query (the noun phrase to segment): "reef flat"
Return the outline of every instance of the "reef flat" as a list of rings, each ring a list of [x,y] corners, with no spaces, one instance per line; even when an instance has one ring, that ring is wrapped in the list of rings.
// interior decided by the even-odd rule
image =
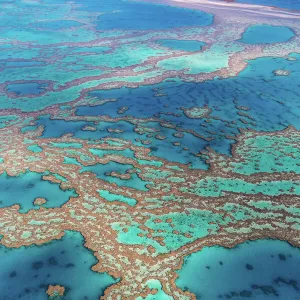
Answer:
[[[296,10],[248,3],[198,0],[182,1],[94,1],[2,0],[0,16],[0,228],[1,285],[8,287],[2,296],[6,299],[130,299],[242,299],[246,297],[256,299],[300,299],[299,272],[300,222],[300,13]],[[232,282],[229,272],[233,272],[240,280]]]

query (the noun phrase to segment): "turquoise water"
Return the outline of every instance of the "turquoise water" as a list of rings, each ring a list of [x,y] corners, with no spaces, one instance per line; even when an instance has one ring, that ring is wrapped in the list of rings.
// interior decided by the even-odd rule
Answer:
[[[134,159],[134,153],[133,151],[129,149],[121,150],[111,150],[93,149],[93,148],[89,150],[92,154],[97,156],[101,158],[102,158],[108,155],[121,155],[121,156],[130,158]]]
[[[97,19],[97,30],[113,30],[117,29],[126,30],[151,30],[166,29],[178,27],[199,26],[206,26],[211,24],[213,20],[213,16],[204,12],[187,9],[183,9],[162,5],[156,5],[134,1],[130,1],[112,0],[103,2],[78,0],[74,1],[83,5],[82,9],[90,11],[99,11],[106,12]]]
[[[30,131],[34,131],[39,127],[37,126],[26,126],[22,128],[21,131],[22,132],[24,133]]]
[[[58,21],[45,21],[37,22],[33,23],[33,26],[38,28],[43,29],[59,30],[68,28],[72,27],[76,27],[84,24],[81,23],[76,21],[68,20],[60,20]]]
[[[243,34],[241,41],[242,42],[246,44],[271,44],[275,43],[286,42],[295,36],[295,35],[291,29],[287,27],[282,26],[260,25],[253,25],[248,28]]]
[[[176,285],[184,290],[188,290],[196,295],[197,299],[205,300],[218,299],[231,299],[235,300],[250,299],[261,300],[274,299],[278,299],[282,300],[289,299],[293,300],[300,299],[300,249],[292,247],[288,243],[276,240],[259,240],[241,244],[232,249],[228,249],[221,247],[208,247],[185,258],[184,264],[182,268],[178,273],[179,277],[176,281]]]
[[[64,203],[65,220],[44,224],[51,230],[63,230],[70,225],[81,228],[80,220],[85,219],[85,236],[91,232],[93,251],[98,252],[104,270],[112,270],[126,280],[120,297],[154,300],[181,299],[166,278],[174,278],[180,259],[171,259],[174,252],[186,258],[175,284],[181,288],[195,293],[198,299],[300,299],[300,251],[283,242],[267,240],[245,243],[230,250],[216,246],[191,254],[192,243],[206,242],[213,234],[218,242],[220,231],[226,234],[253,234],[271,226],[270,218],[279,222],[271,222],[282,238],[286,238],[284,226],[298,230],[298,206],[288,206],[299,191],[299,183],[293,172],[298,172],[297,151],[285,145],[297,145],[298,137],[286,135],[284,143],[279,143],[275,138],[267,143],[263,138],[248,144],[238,153],[243,157],[236,162],[231,150],[242,130],[274,133],[291,125],[300,130],[300,54],[286,54],[297,50],[298,38],[294,38],[298,31],[288,13],[282,18],[257,14],[243,14],[243,10],[238,10],[208,8],[214,15],[202,11],[132,0],[77,0],[73,2],[62,0],[1,0],[0,24],[0,133],[6,142],[11,137],[15,142],[8,146],[0,142],[0,166],[4,171],[11,167],[24,169],[38,158],[37,164],[45,173],[26,172],[17,177],[0,176],[0,216],[13,204],[21,205],[14,232],[3,219],[0,223],[1,234],[11,233],[7,240],[27,242],[40,238],[40,213],[56,221],[56,213]],[[68,231],[60,241],[13,250],[0,245],[0,300],[31,299],[47,299],[45,292],[49,283],[66,286],[66,300],[85,300],[100,299],[106,288],[117,281],[106,273],[93,273],[90,268],[98,262],[85,247],[81,233]],[[62,191],[60,185],[41,180],[52,162],[43,156],[63,163],[52,176],[68,184],[78,181],[73,190]],[[190,169],[210,170],[205,156],[199,154],[208,147],[215,151],[219,161],[218,165],[228,177]],[[247,67],[234,77],[229,59],[239,52],[245,57],[259,57],[259,51],[268,56],[247,61]],[[258,4],[270,4],[285,7],[293,4],[291,0],[252,0]],[[22,141],[31,155],[25,159],[15,150]],[[237,203],[221,203],[227,196],[224,192],[237,193]],[[45,208],[58,208],[47,211],[32,203],[38,197],[46,198]],[[97,145],[116,146],[126,150],[96,149]],[[228,67],[229,78],[223,80],[215,74],[228,74],[219,70]],[[255,24],[242,33],[239,25]],[[201,81],[209,72],[214,72],[211,80]],[[149,162],[143,155],[148,151],[154,160]],[[39,137],[36,131],[40,124],[45,128]],[[97,163],[96,158],[105,158],[106,164]],[[75,188],[80,197],[69,203],[70,197],[77,197]],[[23,218],[30,223],[28,229],[22,222]],[[284,224],[280,213],[288,215]],[[300,0],[295,0],[293,8],[297,8]],[[225,165],[225,160],[232,160],[231,164]],[[161,266],[155,261],[155,257],[162,262]],[[146,295],[150,289],[155,295]],[[118,298],[115,292],[110,298]],[[277,150],[272,152],[275,143]]]
[[[27,67],[34,66],[43,65],[46,63],[39,61],[8,61],[3,63],[6,65],[4,66],[9,67]]]
[[[112,172],[116,172],[121,174],[125,174],[127,170],[133,169],[133,165],[122,164],[115,162],[112,161],[106,164],[97,164],[84,167],[82,167],[81,172],[91,172],[96,174],[98,178],[108,182],[117,184],[119,186],[123,186],[136,189],[145,191],[147,190],[146,185],[152,183],[150,182],[146,182],[141,179],[135,174],[131,174],[131,175],[130,179],[121,179],[117,177],[112,176],[108,175]]]
[[[7,89],[9,92],[13,92],[14,93],[18,96],[22,96],[31,94],[34,95],[38,95],[44,91],[47,86],[47,84],[41,84],[33,82],[29,82],[31,83],[22,83],[8,84]]]
[[[98,190],[100,196],[106,200],[110,202],[114,202],[114,201],[118,202],[122,202],[127,204],[130,206],[135,206],[137,202],[135,199],[128,197],[126,197],[122,195],[115,194],[105,190]]]
[[[69,50],[74,53],[84,52],[99,53],[101,53],[110,50],[111,48],[103,46],[100,46],[96,47],[65,47]]]
[[[191,52],[193,52],[200,51],[205,44],[206,43],[198,41],[192,40],[178,40],[166,39],[162,39],[164,40],[159,40],[157,41],[159,45],[176,50]]]
[[[174,298],[166,294],[162,289],[162,285],[159,280],[153,279],[149,279],[146,284],[149,288],[155,291],[154,294],[152,293],[148,295],[144,298],[140,296],[141,297],[136,298],[136,300],[144,300],[142,299],[149,300],[173,300]]]
[[[66,295],[63,299],[67,300],[82,299],[98,299],[104,294],[104,290],[117,281],[106,273],[95,273],[90,268],[98,262],[91,252],[83,246],[84,240],[81,234],[77,232],[66,231],[65,235],[62,239],[39,246],[22,247],[17,249],[13,249],[0,245],[0,281],[1,299],[10,300],[20,299],[24,300],[37,299],[48,299],[46,292],[48,285],[54,285],[58,284],[66,287]]]
[[[46,199],[47,203],[43,204],[43,207],[51,208],[60,206],[69,200],[69,198],[77,196],[74,190],[61,190],[58,184],[52,183],[42,180],[42,174],[31,172],[27,172],[15,177],[7,176],[6,172],[0,175],[0,208],[4,207],[8,207],[17,204],[21,205],[20,212],[25,213],[32,209],[37,209],[40,207],[33,204],[34,200],[41,197]]]

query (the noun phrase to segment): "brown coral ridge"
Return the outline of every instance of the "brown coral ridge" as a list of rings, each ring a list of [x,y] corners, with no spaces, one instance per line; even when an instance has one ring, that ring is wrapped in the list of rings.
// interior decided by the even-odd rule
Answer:
[[[127,140],[106,138],[95,144],[66,135],[60,138],[40,138],[43,128],[30,132],[20,133],[21,124],[0,130],[0,134],[4,149],[1,154],[5,161],[0,166],[0,170],[14,177],[25,170],[37,172],[48,171],[52,174],[58,174],[67,180],[62,182],[52,175],[44,176],[42,180],[48,180],[59,183],[62,189],[74,188],[79,197],[72,198],[61,207],[49,209],[42,207],[38,210],[32,210],[25,214],[20,214],[18,205],[0,209],[0,216],[6,225],[0,228],[0,232],[3,236],[1,243],[8,247],[19,247],[24,245],[39,244],[63,237],[65,230],[73,230],[81,232],[86,241],[85,246],[93,251],[99,262],[91,269],[98,272],[107,272],[112,276],[122,278],[120,282],[110,287],[105,293],[104,299],[117,299],[120,295],[124,299],[132,299],[147,291],[145,284],[149,278],[157,279],[162,283],[164,291],[176,299],[184,299],[193,295],[183,292],[173,284],[176,277],[175,270],[180,268],[184,257],[201,249],[205,246],[219,245],[231,247],[244,241],[269,237],[288,241],[294,245],[299,246],[296,216],[291,213],[291,208],[299,209],[300,198],[291,191],[277,196],[270,196],[263,194],[224,193],[220,196],[212,197],[198,196],[193,190],[193,185],[200,180],[209,177],[216,177],[240,179],[256,184],[263,182],[278,180],[286,180],[299,181],[299,175],[293,172],[279,173],[258,173],[247,176],[226,170],[218,162],[221,157],[227,165],[232,160],[243,160],[236,151],[250,135],[285,136],[299,134],[294,128],[290,127],[283,131],[268,133],[243,132],[237,139],[237,143],[233,148],[233,159],[209,151],[208,155],[211,168],[207,171],[190,169],[187,165],[172,163],[154,156],[149,156],[150,150],[140,146],[136,146]],[[121,224],[125,233],[135,222],[144,231],[148,239],[161,245],[165,245],[164,239],[157,236],[153,229],[144,224],[153,216],[161,223],[163,216],[171,213],[190,214],[193,209],[210,212],[217,216],[231,219],[227,225],[215,224],[219,229],[215,232],[210,232],[203,238],[194,238],[190,232],[181,232],[170,216],[166,222],[172,228],[174,234],[188,238],[189,242],[180,247],[158,255],[156,248],[147,244],[135,245],[120,243],[118,239],[118,232],[113,228],[112,224]],[[111,161],[130,165],[141,171],[135,174],[142,180],[152,181],[147,190],[142,191],[106,182],[90,172],[80,172],[83,166],[98,164],[104,165]],[[112,193],[136,199],[136,205],[132,206],[116,201],[110,202],[101,197],[98,192],[99,187]],[[91,148],[95,149],[120,150],[129,149],[134,152],[134,159],[117,155],[106,155],[99,157],[90,152]],[[79,143],[83,146],[70,153],[67,148],[56,148],[53,143]],[[274,206],[281,206],[273,212],[252,205],[260,201],[269,201]],[[39,145],[44,151],[35,154],[35,162],[26,159],[33,154],[26,148],[31,144]],[[249,211],[245,220],[234,220],[234,211],[242,208]],[[135,159],[141,159],[151,162],[160,162],[162,166],[142,165]],[[79,164],[64,164],[65,156],[74,158]],[[226,203],[232,203],[234,209],[229,212],[224,209]],[[31,236],[25,239],[21,237],[24,231],[30,232]],[[171,196],[171,201],[163,200],[165,196]],[[81,158],[89,157],[88,161]]]
[[[204,118],[208,118],[210,113],[212,112],[212,109],[207,106],[201,107],[197,107],[196,106],[189,108],[185,108],[183,107],[181,108],[186,116],[189,118],[193,119]]]
[[[47,201],[45,198],[36,198],[33,203],[35,204],[33,205],[39,205],[39,206],[44,204],[48,202]]]
[[[66,289],[62,286],[58,285],[49,285],[47,291],[46,290],[47,295],[51,297],[60,296],[64,296],[65,290]]]

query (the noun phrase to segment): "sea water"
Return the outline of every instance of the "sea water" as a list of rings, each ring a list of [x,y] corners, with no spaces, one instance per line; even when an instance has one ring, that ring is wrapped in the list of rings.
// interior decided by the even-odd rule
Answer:
[[[291,246],[285,242],[277,240],[257,240],[243,243],[231,249],[216,246],[210,247],[206,247],[200,251],[192,254],[185,258],[183,266],[178,272],[178,278],[176,281],[176,285],[195,294],[197,299],[205,300],[220,299],[231,299],[235,300],[250,299],[260,300],[275,299],[283,300],[288,299],[293,300],[300,299],[300,250]]]

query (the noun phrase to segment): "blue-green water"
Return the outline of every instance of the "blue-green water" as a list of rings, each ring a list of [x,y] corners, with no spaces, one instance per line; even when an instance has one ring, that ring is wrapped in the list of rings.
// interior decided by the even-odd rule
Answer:
[[[119,195],[108,192],[110,191],[102,190],[98,190],[99,193],[101,197],[110,202],[114,202],[114,201],[118,202],[122,202],[127,204],[131,206],[135,206],[137,202],[135,199],[123,196],[124,195]]]
[[[79,131],[86,125],[92,125],[92,123],[90,122],[79,121],[73,122],[74,121],[54,120],[50,119],[49,116],[41,116],[37,121],[38,126],[39,125],[43,125],[45,128],[42,136],[46,138],[49,137],[59,137],[65,134],[70,133],[74,134],[78,131]]]
[[[107,115],[113,118],[120,116],[117,112],[120,106],[127,106],[128,110],[121,116],[133,116],[141,118],[149,118],[158,113],[161,114],[160,118],[175,125],[179,128],[183,128],[192,130],[211,140],[209,141],[197,138],[191,134],[185,133],[183,137],[179,139],[173,136],[176,130],[162,127],[157,123],[145,123],[144,126],[157,129],[159,134],[166,136],[166,140],[159,140],[152,138],[152,144],[143,146],[149,147],[154,155],[173,161],[185,163],[192,163],[193,167],[205,168],[205,163],[190,153],[196,153],[208,146],[221,153],[230,155],[230,146],[235,142],[225,137],[239,133],[239,128],[249,128],[262,131],[268,131],[281,130],[290,124],[300,129],[299,120],[300,111],[297,105],[300,89],[298,84],[300,59],[300,54],[292,54],[297,60],[292,62],[284,58],[261,58],[250,61],[248,67],[236,77],[221,80],[217,79],[201,83],[165,82],[160,84],[148,86],[142,86],[137,89],[124,88],[92,92],[90,96],[102,98],[117,98],[117,102],[110,102],[96,107],[82,106],[78,107],[76,114],[80,116],[90,116]],[[134,126],[127,122],[108,123],[102,122],[96,126],[98,131],[83,131],[82,128],[86,125],[93,125],[92,122],[77,121],[51,120],[46,115],[39,119],[38,124],[46,126],[42,137],[58,137],[68,133],[73,133],[75,137],[86,139],[97,139],[107,137],[120,137],[128,139],[135,144],[140,145],[135,139],[148,137],[139,135],[133,131]],[[181,108],[183,100],[186,107],[209,105],[213,110],[211,115],[219,119],[212,119],[207,123],[206,118],[198,119],[189,119],[183,114]],[[234,102],[238,98],[238,105],[248,107],[247,113],[252,119],[246,119],[248,123],[244,123]],[[290,76],[277,76],[273,74],[275,69],[281,69],[290,71]],[[156,97],[152,88],[161,88],[166,96]],[[109,128],[117,128],[123,130],[123,133],[111,133],[106,130]],[[170,111],[180,115],[176,116],[163,114]],[[181,147],[174,147],[173,142],[181,142]],[[182,151],[182,147],[189,147],[189,151]],[[231,126],[224,126],[227,122]],[[167,102],[169,107],[164,107]]]
[[[213,19],[213,16],[204,12],[162,5],[157,5],[132,1],[111,0],[103,2],[78,0],[74,1],[83,5],[82,9],[90,11],[100,11],[106,13],[98,17],[97,24],[97,30],[111,30],[115,29],[128,30],[151,30],[166,29],[178,27],[199,26],[206,26],[212,23]]]
[[[99,178],[108,182],[117,184],[119,186],[125,186],[127,187],[145,191],[147,190],[146,185],[152,183],[141,180],[136,174],[131,174],[131,175],[130,179],[121,179],[117,177],[112,176],[108,175],[112,172],[116,172],[121,174],[125,174],[127,170],[129,170],[133,168],[133,166],[131,165],[122,164],[115,162],[112,161],[106,164],[97,164],[89,166],[83,167],[80,172],[91,172],[96,174],[98,178]]]
[[[33,23],[33,26],[41,29],[45,29],[58,30],[72,27],[76,27],[84,24],[75,21],[67,20],[60,20],[58,21],[47,21],[37,22]]]
[[[287,27],[281,26],[275,26],[267,25],[261,24],[263,25],[254,25],[249,27],[243,34],[241,41],[242,42],[246,44],[271,44],[275,43],[286,42],[295,36],[295,35],[291,29]]]
[[[117,281],[106,273],[95,273],[90,268],[98,262],[91,252],[83,246],[84,240],[81,234],[77,232],[66,231],[65,236],[61,239],[39,246],[22,247],[17,249],[10,248],[0,245],[0,299],[10,300],[23,299],[21,300],[44,299],[48,299],[46,292],[48,285],[54,285],[58,284],[66,287],[66,295],[63,299],[68,300],[83,299],[87,299],[91,300],[98,299],[104,294],[104,290]]]
[[[1,117],[0,128],[16,129],[11,137],[19,141],[25,136],[35,139],[35,131],[40,124],[45,128],[37,142],[26,145],[33,161],[35,155],[40,157],[37,163],[46,168],[49,161],[42,161],[43,154],[64,160],[63,168],[78,172],[78,194],[86,199],[80,178],[92,172],[90,190],[101,199],[101,209],[89,213],[86,203],[80,208],[80,197],[74,208],[72,202],[67,204],[71,216],[79,210],[92,220],[101,224],[103,211],[114,205],[105,218],[106,226],[114,230],[115,234],[108,234],[104,244],[99,241],[92,243],[95,251],[103,251],[111,270],[117,270],[113,258],[108,256],[117,254],[116,261],[124,263],[124,272],[145,271],[152,246],[157,256],[170,253],[200,238],[206,239],[212,232],[217,236],[221,225],[225,227],[229,218],[212,212],[212,201],[204,196],[219,196],[223,190],[242,194],[244,198],[263,189],[265,195],[286,194],[282,201],[298,192],[297,182],[292,174],[293,184],[277,183],[259,183],[238,184],[249,181],[241,167],[237,166],[240,179],[230,178],[205,181],[197,171],[185,174],[183,165],[162,171],[163,162],[138,159],[132,150],[104,150],[83,148],[84,141],[93,148],[102,138],[121,138],[137,146],[148,148],[151,155],[173,162],[188,164],[190,168],[209,169],[208,165],[196,153],[209,147],[219,153],[231,156],[231,148],[242,129],[273,133],[290,125],[300,129],[300,84],[300,54],[284,54],[279,59],[271,56],[280,54],[282,49],[294,49],[298,42],[292,21],[287,18],[268,18],[261,14],[242,20],[242,9],[236,24],[234,18],[220,18],[202,11],[128,0],[76,0],[72,3],[62,0],[23,1],[19,0],[0,0],[0,69],[2,77],[0,84],[0,112],[7,108],[16,110]],[[233,249],[211,247],[187,257],[176,284],[181,288],[195,293],[198,299],[299,299],[299,250],[283,242],[265,240],[243,244]],[[83,245],[83,238],[79,233],[67,232],[63,239],[48,244],[18,249],[10,249],[0,246],[0,299],[47,299],[45,292],[49,284],[60,284],[66,287],[66,299],[99,299],[107,287],[117,281],[106,274],[98,274],[91,271],[91,266],[97,262],[93,256]],[[21,204],[20,213],[30,213],[38,217],[41,212],[32,202],[39,196],[47,199],[46,208],[59,207],[76,195],[75,190],[63,191],[58,185],[41,179],[42,174],[27,172],[17,177],[0,176],[0,212],[15,204]],[[230,65],[228,60],[238,52],[250,51],[256,43],[266,53],[272,53],[267,57],[248,61],[248,66],[236,76],[221,80],[218,76],[209,81],[197,82],[190,74],[204,75],[199,72],[216,72]],[[142,283],[158,292],[146,299],[171,299],[157,269],[157,278],[142,278]],[[102,158],[108,155],[120,155],[137,161],[141,167],[110,161],[106,164],[96,164],[91,154]],[[296,8],[300,6],[299,0],[238,0],[236,1]],[[30,228],[25,228],[20,239],[36,238],[30,230],[38,225],[38,218],[32,218]],[[252,24],[238,41],[235,31],[241,21]],[[190,199],[176,194],[175,183],[181,192],[180,184],[189,186]],[[16,153],[7,149],[0,156],[1,168],[10,168],[5,157]],[[186,111],[195,108],[207,109],[207,114],[190,117]],[[196,201],[208,207],[205,211],[190,210]],[[112,171],[123,175],[129,170],[130,179],[121,179],[110,175]],[[234,210],[236,228],[245,214]],[[70,143],[59,138],[70,133],[77,141]],[[116,101],[94,106],[95,101],[109,98]],[[292,164],[298,156],[294,153],[284,153]],[[103,234],[103,228],[92,227],[95,236]],[[73,111],[79,121],[66,121]],[[157,84],[147,86],[145,82],[158,82],[167,76],[171,77]],[[257,161],[253,161],[253,171],[269,169],[257,167]],[[146,182],[137,175],[146,170]],[[1,225],[4,233],[10,230],[4,221]],[[176,170],[183,174],[182,178],[171,175]],[[98,186],[94,177],[107,182]],[[278,70],[286,71],[285,76],[276,76]],[[101,89],[103,84],[107,87],[123,86],[121,88]],[[138,283],[128,281],[128,290]],[[17,122],[23,122],[21,131],[15,126]],[[108,116],[108,121],[100,121],[99,116]],[[158,60],[174,53],[176,57]],[[228,203],[227,213],[235,208]],[[79,219],[72,218],[77,227]],[[137,252],[139,259],[132,263]],[[197,184],[189,184],[189,177]],[[86,126],[93,126],[93,130],[87,130]],[[55,138],[55,142],[42,139]],[[68,181],[57,174],[58,179]],[[138,292],[142,292],[142,286],[138,286]],[[86,227],[95,223],[88,221]],[[94,165],[83,166],[83,162]],[[173,70],[181,70],[180,75]]]
[[[47,84],[40,84],[33,82],[29,82],[31,83],[20,83],[10,84],[7,86],[7,90],[10,92],[12,92],[19,96],[29,95],[30,94],[34,95],[38,95],[44,91],[44,90],[47,86]]]
[[[173,136],[174,130],[162,127],[158,124],[154,125],[145,124],[145,126],[155,127],[163,135],[168,136],[164,141],[158,141],[152,138],[152,144],[144,146],[154,149],[153,154],[167,159],[186,163],[191,162],[195,166],[203,168],[198,159],[192,156],[190,152],[197,152],[208,146],[221,153],[230,154],[230,146],[235,142],[226,138],[225,136],[239,134],[239,128],[249,128],[261,131],[270,131],[281,130],[290,125],[300,128],[299,119],[300,111],[297,104],[300,93],[300,88],[298,83],[300,60],[300,54],[294,54],[290,57],[295,57],[297,61],[290,61],[285,58],[259,58],[255,60],[249,61],[248,67],[237,76],[221,80],[217,78],[211,81],[207,81],[199,84],[179,82],[167,82],[150,86],[143,86],[136,89],[125,88],[105,91],[97,91],[90,94],[102,100],[104,98],[117,98],[118,101],[95,107],[84,106],[79,107],[76,114],[94,116],[105,114],[111,117],[120,117],[117,111],[119,106],[127,106],[128,110],[121,116],[130,116],[148,118],[160,112],[160,118],[174,124],[178,127],[194,130],[207,138],[212,138],[211,142],[200,139],[185,133],[183,138],[178,139]],[[213,111],[210,115],[219,119],[210,119],[210,123],[206,122],[207,118],[197,119],[190,119],[185,116],[180,109],[184,101],[186,107],[198,106],[202,107],[208,105]],[[248,124],[244,124],[234,101],[238,100],[238,105],[248,107],[247,114],[253,119],[248,119]],[[277,76],[273,73],[276,69],[289,70],[290,76]],[[183,145],[189,147],[190,151],[184,151],[179,147],[174,147],[172,143],[178,140]],[[161,88],[165,96],[156,98],[152,88]],[[136,135],[127,132],[120,135],[125,136],[135,143]],[[167,112],[174,112],[180,116],[165,115]],[[53,130],[58,131],[63,129],[55,126]],[[99,133],[92,133],[92,135],[103,136]],[[70,121],[66,126],[71,126]],[[82,134],[77,133],[81,138]],[[168,107],[164,107],[167,102]]]
[[[33,61],[10,61],[4,62],[5,66],[8,67],[28,67],[35,66],[44,65],[45,63],[41,61],[37,61],[31,60]]]
[[[25,213],[31,209],[37,209],[40,207],[33,204],[34,200],[41,197],[46,199],[47,203],[43,204],[43,207],[51,208],[60,206],[69,200],[70,197],[76,197],[77,195],[74,190],[61,190],[58,184],[52,183],[42,180],[42,174],[37,173],[33,172],[27,172],[15,177],[9,176],[5,173],[0,175],[0,207],[8,207],[17,204],[21,205],[20,212]]]
[[[198,41],[192,40],[178,40],[166,39],[162,39],[164,40],[159,40],[157,41],[159,45],[176,50],[191,52],[193,52],[200,51],[205,44],[206,43]]]
[[[300,249],[292,247],[288,243],[276,240],[259,240],[241,244],[232,249],[228,249],[221,247],[207,247],[200,251],[192,254],[185,259],[183,267],[178,273],[179,277],[176,281],[176,285],[184,290],[188,290],[196,294],[197,299],[205,300],[218,299],[231,299],[235,300],[250,299],[260,300],[277,299],[283,300],[288,299],[295,300],[300,298]]]

